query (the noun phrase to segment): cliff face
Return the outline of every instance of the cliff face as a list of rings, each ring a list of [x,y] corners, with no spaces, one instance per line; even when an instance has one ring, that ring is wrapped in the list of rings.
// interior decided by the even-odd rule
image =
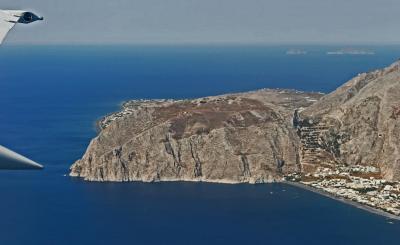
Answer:
[[[300,156],[304,171],[313,171],[316,165],[324,164],[363,165],[374,166],[379,168],[383,177],[388,180],[400,180],[400,61],[387,68],[373,72],[361,74],[348,82],[329,95],[325,96],[317,102],[296,115],[295,123],[298,128],[298,132],[302,139],[300,147]]]
[[[315,172],[320,167],[357,166],[361,165],[376,167],[379,171],[378,175],[390,181],[400,181],[400,61],[387,68],[368,73],[361,74],[326,96],[319,94],[285,90],[262,90],[254,92],[180,101],[166,100],[132,101],[125,103],[122,111],[106,117],[98,124],[102,131],[90,144],[84,156],[71,167],[71,176],[78,176],[91,181],[157,181],[182,180],[237,183],[244,182],[256,183],[278,181],[285,175],[302,172],[304,174]]]
[[[307,107],[320,98],[321,94],[309,93],[287,90],[261,90],[256,92],[178,101],[166,100],[132,101],[125,103],[122,111],[106,117],[98,124],[102,131],[92,140],[84,156],[71,166],[71,176],[78,176],[91,181],[158,181],[181,180],[238,183],[244,182],[257,183],[279,181],[285,173],[297,172],[301,169],[298,155],[299,138],[292,124],[293,111],[300,107]]]

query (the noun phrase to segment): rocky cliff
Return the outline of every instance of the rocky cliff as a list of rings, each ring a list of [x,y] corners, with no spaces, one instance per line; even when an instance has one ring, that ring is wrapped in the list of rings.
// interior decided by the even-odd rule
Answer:
[[[190,100],[153,100],[131,101],[124,104],[122,111],[110,115],[102,119],[99,123],[101,130],[98,136],[92,140],[84,156],[71,166],[71,176],[78,176],[91,181],[166,181],[179,180],[239,183],[243,182],[258,183],[282,180],[282,176],[304,174],[319,171],[320,166],[334,169],[339,166],[370,166],[378,169],[378,173],[374,173],[374,177],[394,181],[400,181],[400,61],[387,68],[359,75],[328,95],[287,90],[263,90],[247,93],[235,94]]]
[[[84,156],[71,167],[71,176],[78,176],[90,181],[170,181],[174,180],[237,183],[245,182],[254,183],[280,181],[285,173],[297,172],[301,169],[298,154],[299,138],[292,124],[293,110],[309,106],[323,95],[316,93],[307,93],[289,90],[262,90],[253,92],[188,100],[147,100],[126,102],[121,111],[103,118],[99,123],[100,134],[92,140]]]
[[[345,165],[349,166],[356,165],[373,166],[380,169],[382,177],[388,180],[400,180],[400,61],[384,69],[361,74],[348,82],[333,92],[299,113],[295,113],[295,125],[301,138],[300,154],[303,170],[312,172],[315,167],[322,164],[335,165]]]

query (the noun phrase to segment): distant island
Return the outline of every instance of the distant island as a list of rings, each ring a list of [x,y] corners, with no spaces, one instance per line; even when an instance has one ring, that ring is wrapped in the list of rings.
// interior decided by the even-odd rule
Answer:
[[[386,68],[358,75],[330,94],[315,93],[292,90],[268,89],[245,93],[231,94],[188,100],[135,100],[124,102],[121,111],[106,116],[98,122],[99,135],[92,140],[84,156],[72,165],[70,175],[83,178],[88,181],[199,181],[223,183],[259,183],[284,182],[319,192],[391,218],[399,218],[400,212],[400,61]]]
[[[308,52],[304,50],[300,49],[291,49],[287,51],[286,50],[286,55],[306,55]]]
[[[374,55],[375,53],[374,51],[366,50],[356,49],[348,48],[344,48],[346,49],[341,49],[334,51],[329,51],[325,54],[330,55]]]

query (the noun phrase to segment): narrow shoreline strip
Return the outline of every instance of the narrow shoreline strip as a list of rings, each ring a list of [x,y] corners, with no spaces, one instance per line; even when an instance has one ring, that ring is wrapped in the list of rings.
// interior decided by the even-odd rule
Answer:
[[[400,216],[397,216],[393,214],[383,211],[383,210],[364,205],[362,204],[342,197],[336,196],[325,191],[318,189],[312,187],[298,182],[284,181],[282,183],[299,188],[319,194],[332,199],[355,207],[369,212],[375,214],[386,217],[386,218],[394,220],[399,220],[400,222]]]

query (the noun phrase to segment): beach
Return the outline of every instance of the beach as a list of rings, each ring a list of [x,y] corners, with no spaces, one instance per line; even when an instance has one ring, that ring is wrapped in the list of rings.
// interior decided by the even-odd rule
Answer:
[[[354,201],[337,196],[331,194],[325,191],[311,187],[307,185],[297,182],[285,181],[284,184],[286,184],[297,187],[302,189],[316,193],[327,197],[341,202],[355,207],[375,214],[383,216],[389,219],[395,220],[399,220],[400,222],[400,217],[390,213],[384,211],[379,209],[364,205]]]

